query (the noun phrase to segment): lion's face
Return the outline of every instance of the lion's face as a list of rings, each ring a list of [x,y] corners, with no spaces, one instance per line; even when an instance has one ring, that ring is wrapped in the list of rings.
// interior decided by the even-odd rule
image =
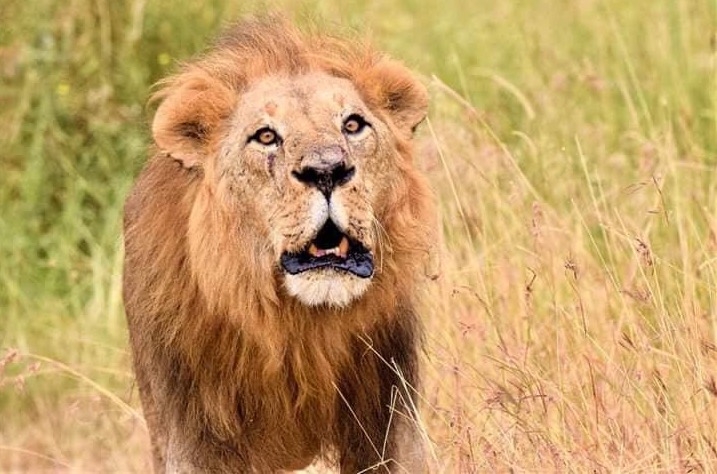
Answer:
[[[346,305],[363,294],[369,286],[374,273],[374,256],[381,226],[381,197],[400,177],[390,133],[386,125],[372,113],[349,81],[319,73],[296,77],[268,77],[255,84],[242,96],[233,113],[221,144],[216,165],[219,188],[225,193],[224,198],[238,201],[238,206],[258,210],[254,216],[261,224],[255,231],[263,233],[280,271],[287,291],[307,305]]]

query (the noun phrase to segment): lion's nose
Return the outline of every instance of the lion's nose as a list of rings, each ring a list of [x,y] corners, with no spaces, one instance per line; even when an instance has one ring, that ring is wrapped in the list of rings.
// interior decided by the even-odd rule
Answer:
[[[342,162],[329,164],[328,166],[307,166],[298,171],[293,171],[293,175],[301,182],[318,189],[326,196],[328,197],[336,187],[345,184],[352,178],[355,172],[355,167],[348,167],[344,161],[340,161]]]
[[[347,163],[345,150],[338,146],[325,146],[311,151],[302,158],[302,167],[298,170],[292,171],[293,176],[299,181],[313,187],[318,189],[328,198],[335,188],[346,183],[352,178],[355,173],[355,167],[351,166]]]

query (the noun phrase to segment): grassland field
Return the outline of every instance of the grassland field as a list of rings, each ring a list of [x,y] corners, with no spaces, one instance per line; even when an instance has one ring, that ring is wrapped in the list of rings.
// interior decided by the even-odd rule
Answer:
[[[282,11],[302,24],[314,23],[335,32],[358,31],[418,72],[431,92],[431,112],[417,137],[418,163],[429,176],[440,202],[443,237],[435,267],[425,271],[440,277],[426,284],[423,309],[427,337],[424,364],[423,422],[442,472],[717,472],[717,24],[717,0],[435,0],[315,1],[0,0],[0,472],[149,472],[147,436],[132,375],[120,289],[122,264],[121,223],[123,199],[145,159],[152,109],[146,105],[153,82],[176,69],[178,62],[202,51],[223,25],[250,12]]]

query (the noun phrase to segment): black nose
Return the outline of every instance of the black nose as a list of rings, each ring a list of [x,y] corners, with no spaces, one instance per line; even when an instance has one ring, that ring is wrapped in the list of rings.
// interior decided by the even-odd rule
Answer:
[[[310,166],[304,167],[299,171],[293,171],[292,173],[296,179],[310,186],[317,187],[327,198],[335,188],[348,182],[353,176],[355,172],[355,167],[347,167],[345,162],[342,161],[324,166]]]

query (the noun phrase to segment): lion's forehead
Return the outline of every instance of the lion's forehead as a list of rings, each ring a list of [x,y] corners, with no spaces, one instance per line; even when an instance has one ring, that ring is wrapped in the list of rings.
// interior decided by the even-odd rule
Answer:
[[[270,118],[276,120],[295,120],[299,118],[307,118],[313,121],[332,120],[347,110],[365,110],[366,107],[358,91],[351,81],[322,73],[312,73],[298,76],[268,76],[253,84],[242,96],[236,109],[239,119],[249,121]]]

